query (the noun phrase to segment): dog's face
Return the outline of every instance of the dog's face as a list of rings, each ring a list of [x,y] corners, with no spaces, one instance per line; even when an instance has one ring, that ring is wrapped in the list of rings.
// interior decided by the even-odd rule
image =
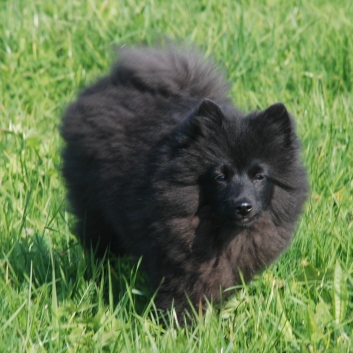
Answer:
[[[240,170],[229,163],[222,163],[211,168],[205,179],[203,187],[204,199],[211,206],[214,216],[221,221],[229,223],[235,226],[246,227],[250,227],[267,207],[271,200],[273,194],[274,186],[270,179],[269,168],[263,164],[253,163]]]
[[[233,227],[251,227],[266,209],[275,206],[275,213],[282,213],[291,208],[295,197],[294,191],[302,179],[299,174],[304,172],[298,161],[299,148],[292,121],[284,105],[280,103],[274,104],[264,111],[254,112],[246,116],[236,111],[225,111],[213,101],[205,100],[200,105],[199,109],[191,115],[176,132],[170,160],[167,168],[169,177],[176,181],[175,185],[199,185],[199,207],[206,205],[210,206],[213,216],[221,223],[225,222]],[[303,186],[299,184],[300,189],[305,190]],[[283,190],[274,192],[276,188]]]

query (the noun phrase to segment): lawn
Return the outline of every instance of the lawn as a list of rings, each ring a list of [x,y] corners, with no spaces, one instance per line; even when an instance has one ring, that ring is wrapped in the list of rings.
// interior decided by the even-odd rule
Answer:
[[[348,0],[277,1],[227,0],[104,0],[44,1],[0,0],[0,329],[0,352],[316,352],[348,352],[353,351],[353,15],[353,2]],[[132,43],[152,43],[171,39],[195,44],[219,64],[231,82],[233,101],[243,111],[262,109],[277,101],[283,101],[295,118],[303,149],[302,156],[310,177],[311,192],[291,246],[284,255],[222,306],[208,309],[204,315],[194,312],[194,324],[183,329],[176,323],[172,311],[163,318],[154,316],[153,293],[148,292],[143,273],[138,272],[138,266],[123,258],[114,264],[96,262],[84,253],[71,231],[73,220],[67,209],[64,184],[60,174],[60,151],[63,144],[59,135],[60,118],[66,105],[75,98],[82,87],[107,72],[114,58],[114,46]]]

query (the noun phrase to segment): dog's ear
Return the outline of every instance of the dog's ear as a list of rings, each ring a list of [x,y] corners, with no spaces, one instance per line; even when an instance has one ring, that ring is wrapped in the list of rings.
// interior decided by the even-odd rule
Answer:
[[[218,127],[222,126],[222,121],[224,117],[223,113],[220,107],[216,103],[211,100],[206,98],[202,101],[197,110],[194,116],[194,121],[197,125],[211,128]]]
[[[261,133],[271,137],[276,142],[284,147],[290,146],[292,140],[293,134],[295,129],[293,121],[284,104],[279,102],[272,105],[262,112],[259,116]]]
[[[179,144],[184,145],[196,140],[201,137],[207,137],[217,132],[221,128],[224,117],[221,107],[211,100],[209,99],[203,99],[197,108],[182,124],[178,130],[177,137]]]
[[[272,105],[266,109],[263,113],[264,117],[266,120],[266,124],[271,125],[275,128],[280,132],[285,133],[291,132],[292,130],[292,124],[290,116],[284,104],[280,102],[279,102]]]

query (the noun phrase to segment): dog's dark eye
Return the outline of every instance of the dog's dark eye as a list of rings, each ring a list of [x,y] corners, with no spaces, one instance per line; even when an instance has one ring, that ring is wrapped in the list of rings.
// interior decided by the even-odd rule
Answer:
[[[227,178],[226,177],[224,174],[221,174],[217,176],[216,175],[215,180],[220,181],[226,181]]]
[[[263,174],[259,174],[259,173],[255,175],[254,180],[260,181],[264,179],[264,175]]]

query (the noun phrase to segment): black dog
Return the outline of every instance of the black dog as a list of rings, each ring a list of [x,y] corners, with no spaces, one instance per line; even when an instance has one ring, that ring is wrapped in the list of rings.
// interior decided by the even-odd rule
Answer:
[[[143,266],[155,288],[160,287],[156,300],[159,308],[169,308],[173,302],[179,310],[186,306],[185,293],[196,306],[204,297],[218,301],[222,289],[241,283],[241,275],[247,282],[257,272],[272,262],[289,244],[307,194],[307,177],[299,156],[299,145],[292,119],[282,103],[277,103],[264,110],[245,115],[233,107],[227,95],[227,86],[222,77],[209,62],[204,62],[195,52],[171,48],[167,50],[142,48],[138,49],[124,49],[120,54],[120,59],[109,75],[84,91],[75,103],[70,105],[63,119],[61,133],[66,143],[63,153],[63,170],[73,211],[77,218],[77,235],[86,247],[93,247],[100,256],[108,250],[118,255],[127,253],[138,257],[143,256]]]

